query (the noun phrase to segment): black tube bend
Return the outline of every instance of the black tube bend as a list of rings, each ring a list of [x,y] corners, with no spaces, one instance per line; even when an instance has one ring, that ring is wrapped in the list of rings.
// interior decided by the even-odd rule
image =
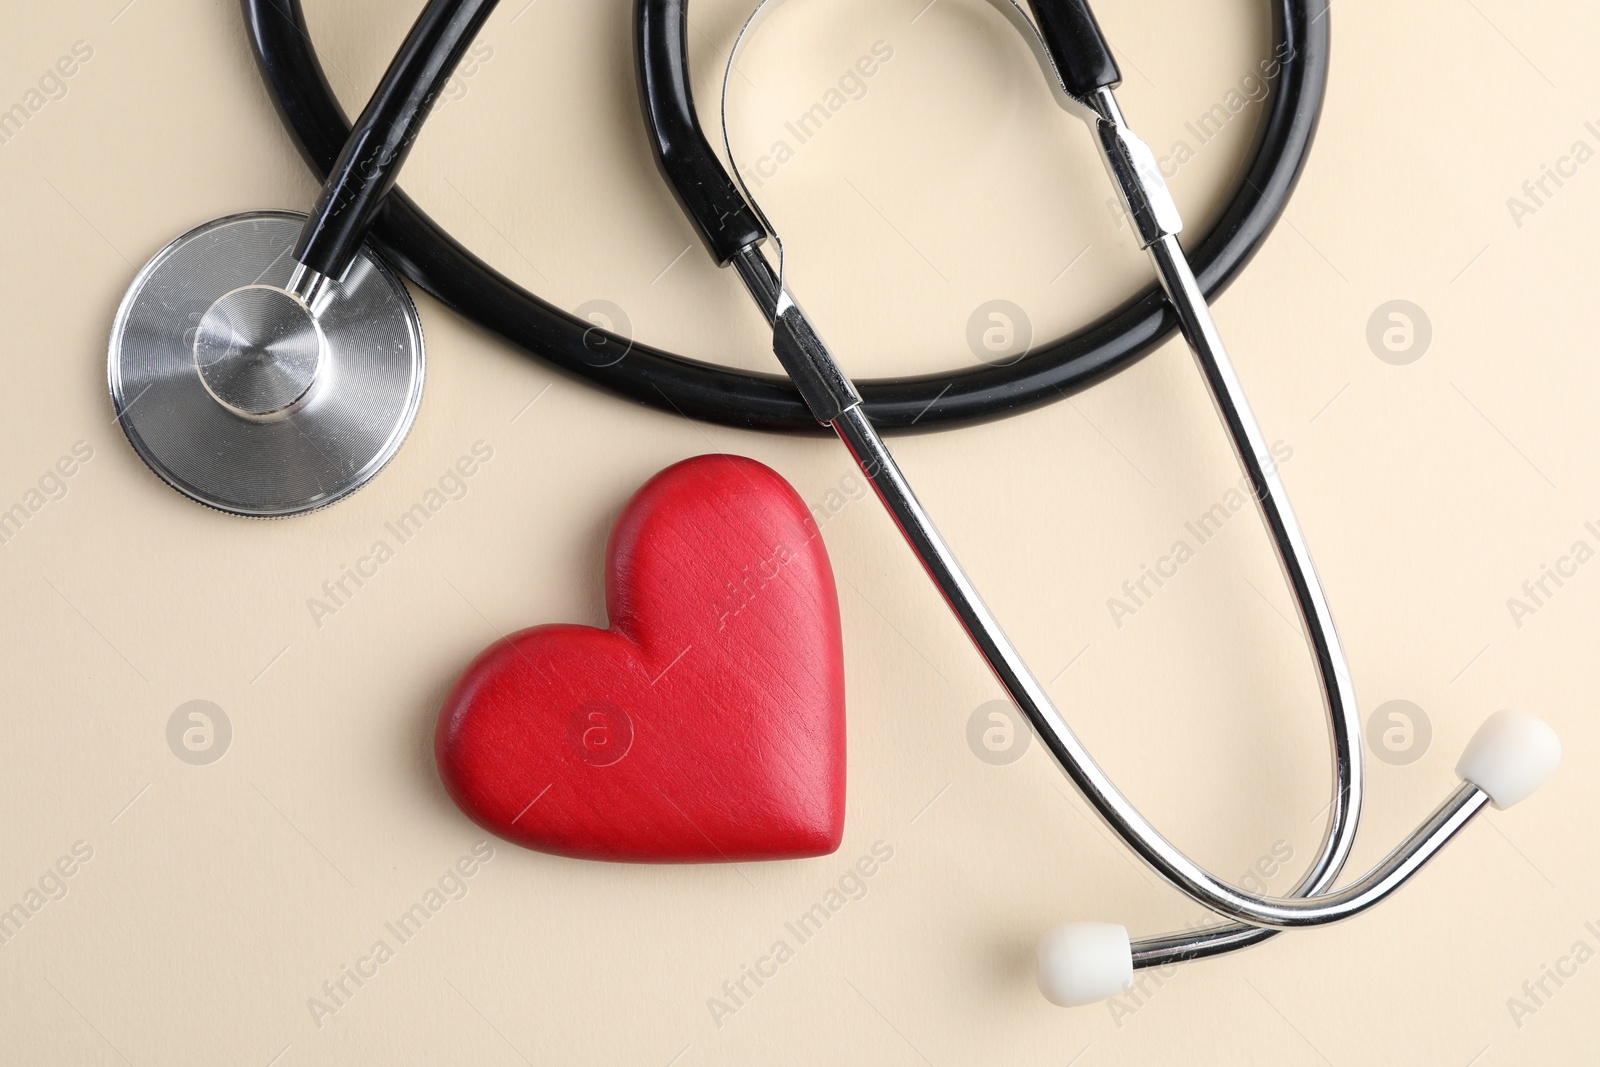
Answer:
[[[635,56],[640,95],[654,156],[665,178],[718,265],[723,267],[736,255],[767,237],[764,228],[716,157],[698,122],[689,85],[686,33],[686,5],[684,0],[670,0],[661,4],[639,3],[636,8]]]

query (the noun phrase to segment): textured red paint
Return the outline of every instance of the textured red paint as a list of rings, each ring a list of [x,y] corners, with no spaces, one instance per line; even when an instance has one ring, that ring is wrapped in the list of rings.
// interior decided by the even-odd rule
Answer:
[[[836,850],[843,830],[845,749],[842,649],[836,593],[828,558],[805,504],[775,471],[743,457],[709,455],[678,463],[652,478],[630,501],[609,538],[606,590],[609,630],[564,624],[534,627],[491,645],[463,674],[443,704],[435,738],[436,759],[445,787],[466,814],[493,833],[531,849],[580,858],[640,862],[709,862],[817,856]]]

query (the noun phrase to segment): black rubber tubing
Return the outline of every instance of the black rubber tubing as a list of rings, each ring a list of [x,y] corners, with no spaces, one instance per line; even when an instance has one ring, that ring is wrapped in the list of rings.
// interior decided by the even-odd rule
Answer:
[[[458,64],[463,53],[496,6],[497,0],[429,0],[396,54],[345,143],[298,240],[293,254],[296,261],[321,273],[340,278],[353,261],[437,97]]]
[[[1086,0],[1029,0],[1039,31],[1068,91],[1076,97],[1086,98],[1102,87],[1114,87],[1120,83],[1121,75],[1111,51]]]
[[[528,292],[464,248],[396,187],[380,206],[369,240],[379,253],[425,291],[468,319],[558,369],[646,405],[714,423],[766,431],[824,433],[787,378],[719,366],[611,335]],[[1111,375],[1158,346],[1178,324],[1159,286],[1153,286],[1078,332],[1042,346],[1012,365],[891,379],[857,380],[870,419],[882,432],[927,431],[1003,417],[1053,401]],[[1213,298],[1243,269],[1272,228],[1303,168],[1314,136],[1325,92],[1330,44],[1326,0],[1273,0],[1275,59],[1280,68],[1248,162],[1216,223],[1188,252],[1207,298]],[[299,0],[241,0],[251,47],[278,112],[312,171],[324,181],[352,130],[314,53]]]

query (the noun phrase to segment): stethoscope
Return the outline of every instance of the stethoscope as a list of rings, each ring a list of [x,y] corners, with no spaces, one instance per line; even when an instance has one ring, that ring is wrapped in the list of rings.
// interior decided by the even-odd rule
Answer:
[[[1363,795],[1361,726],[1349,673],[1323,591],[1269,451],[1209,313],[1207,299],[1250,257],[1292,188],[1316,125],[1327,61],[1327,16],[1304,0],[1279,0],[1280,86],[1241,186],[1215,229],[1198,244],[1196,271],[1177,239],[1182,223],[1151,151],[1128,127],[1113,93],[1121,75],[1084,0],[1030,0],[1037,26],[1013,0],[990,0],[1028,41],[1059,104],[1086,121],[1141,246],[1149,253],[1161,284],[1079,335],[1045,347],[1010,366],[892,381],[853,383],[836,362],[786,284],[781,241],[734,167],[731,175],[703,135],[688,82],[686,0],[636,0],[636,62],[651,143],[662,172],[718,265],[732,266],[773,330],[773,350],[788,379],[729,370],[648,348],[554,309],[486,266],[391,187],[429,108],[496,0],[430,0],[352,131],[348,130],[316,61],[297,1],[242,0],[254,51],[284,119],[325,184],[310,217],[264,211],[214,220],[178,238],[141,269],[115,317],[108,374],[118,420],[137,452],[170,485],[201,503],[238,514],[281,517],[327,505],[362,487],[398,449],[418,409],[425,359],[417,313],[390,263],[448,304],[543,359],[633,398],[704,419],[784,431],[831,429],[845,444],[979,651],[1069,778],[1124,843],[1166,880],[1227,922],[1134,941],[1115,923],[1069,923],[1047,933],[1038,946],[1038,984],[1056,1004],[1090,1004],[1128,987],[1134,971],[1232,952],[1290,929],[1346,920],[1395,892],[1488,804],[1504,809],[1534,792],[1557,767],[1561,745],[1546,723],[1523,711],[1498,711],[1475,733],[1456,767],[1461,781],[1420,825],[1362,877],[1334,889],[1354,842]],[[1312,864],[1286,897],[1246,892],[1214,876],[1161,836],[1095,763],[1000,628],[901,474],[880,430],[971,421],[1039,404],[1105,375],[1155,345],[1175,322],[1187,340],[1250,483],[1311,641],[1330,725],[1335,780],[1325,833]],[[780,0],[762,0],[730,51],[721,104],[743,44]],[[776,268],[760,248],[769,240],[779,253]]]

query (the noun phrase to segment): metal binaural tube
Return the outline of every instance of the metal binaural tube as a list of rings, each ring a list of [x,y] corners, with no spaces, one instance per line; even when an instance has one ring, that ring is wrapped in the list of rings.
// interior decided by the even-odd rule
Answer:
[[[1318,855],[1289,896],[1249,894],[1213,876],[1161,835],[1116,787],[1067,725],[975,589],[923,508],[864,411],[848,380],[786,289],[782,266],[775,270],[752,244],[729,258],[774,330],[774,351],[819,420],[836,430],[974,644],[1069,778],[1120,838],[1159,874],[1200,904],[1237,922],[1134,943],[1135,965],[1147,966],[1227,952],[1269,937],[1278,929],[1317,925],[1349,918],[1384,898],[1410,878],[1489,801],[1485,791],[1465,782],[1371,871],[1343,889],[1331,890],[1353,844],[1363,791],[1359,715],[1348,670],[1331,615],[1296,518],[1199,288],[1175,237],[1182,223],[1147,148],[1127,127],[1110,89],[1102,86],[1083,98],[1057,95],[1086,118],[1175,309],[1254,495],[1300,613],[1319,675],[1330,726],[1335,784],[1327,827]],[[1060,77],[1035,29],[1023,19],[1023,26],[1039,45],[1048,77]],[[747,23],[738,45],[775,0],[766,0]],[[1012,0],[995,0],[997,6],[1021,15]],[[781,256],[782,239],[767,225]]]
[[[927,519],[872,426],[846,397],[826,397],[813,408],[820,421],[830,423],[847,443],[903,529],[922,530],[921,543],[912,543],[951,604],[976,605],[982,615],[957,611],[969,632],[997,633],[1007,649],[1009,644]],[[1360,751],[1351,739],[1359,732],[1359,721],[1335,637],[1329,662],[1338,664],[1323,675],[1334,762],[1333,793],[1326,832],[1318,852],[1290,895],[1305,896],[1326,888],[1338,874],[1352,845],[1362,791]],[[825,347],[778,343],[786,330],[778,310],[785,294],[782,276],[752,242],[729,259],[766,319],[775,325],[775,352],[796,380],[817,377],[817,363],[832,364]],[[1229,952],[1274,936],[1275,930],[1232,923],[1160,936],[1133,944],[1136,966],[1154,966]],[[1090,122],[1102,116],[1087,102],[1068,96],[1043,42],[1012,0],[993,1],[1026,36],[1060,102]],[[1137,180],[1141,167],[1133,165],[1142,143],[1127,130],[1109,92],[1101,104],[1109,131],[1098,139],[1103,150],[1127,155],[1124,176]],[[1149,197],[1141,197],[1132,209],[1145,218],[1153,239],[1166,228],[1181,225],[1162,185]],[[941,581],[927,554],[937,551],[945,555],[947,580]],[[757,9],[732,51],[734,55],[764,11]],[[727,145],[735,179],[743,183],[731,144]],[[977,641],[992,667],[999,652]],[[1253,464],[1262,476],[1273,469],[1263,460]],[[1042,737],[1050,727],[1040,728],[1038,716],[1029,715]],[[1013,664],[1026,676],[1026,668],[1012,651]],[[1309,585],[1316,587],[1307,556]],[[1005,682],[1015,699],[1018,686]],[[816,337],[802,318],[808,338]],[[781,237],[773,241],[781,253]],[[1332,632],[1324,603],[1322,611]]]
[[[1379,866],[1352,886],[1333,894],[1306,895],[1307,886],[1326,887],[1341,868],[1354,833],[1336,818],[1341,805],[1334,804],[1322,858],[1297,889],[1301,896],[1273,897],[1246,893],[1214,877],[1164,838],[1121,793],[1066,724],[978,594],[918,501],[881,439],[857,405],[832,423],[979,651],[1075,785],[1112,828],[1150,867],[1203,906],[1253,927],[1285,928],[1325,924],[1352,916],[1391,893],[1419,868],[1485,804],[1487,797],[1473,786],[1462,786]],[[1159,946],[1141,944],[1145,966],[1211,954],[1250,943],[1269,932],[1218,927],[1161,937]],[[1354,764],[1350,742],[1357,732],[1334,728],[1345,744],[1338,777],[1343,778]]]

